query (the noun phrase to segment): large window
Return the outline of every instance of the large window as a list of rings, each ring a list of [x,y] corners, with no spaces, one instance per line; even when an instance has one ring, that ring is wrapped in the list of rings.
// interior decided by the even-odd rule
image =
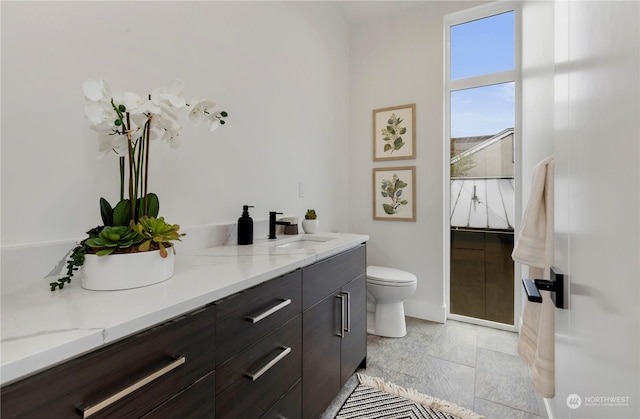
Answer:
[[[447,35],[446,86],[446,163],[450,168],[446,188],[450,196],[447,203],[447,231],[445,236],[448,264],[446,271],[448,275],[449,316],[477,323],[503,325],[504,329],[514,327],[515,300],[514,294],[515,268],[510,256],[513,249],[515,224],[517,124],[518,116],[519,63],[517,45],[518,11],[503,4],[483,6],[449,16],[445,21]]]

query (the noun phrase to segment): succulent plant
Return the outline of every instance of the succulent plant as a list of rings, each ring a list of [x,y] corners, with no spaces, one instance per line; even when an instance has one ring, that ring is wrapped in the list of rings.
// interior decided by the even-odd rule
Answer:
[[[157,243],[160,251],[160,255],[164,258],[168,256],[165,244],[171,246],[171,241],[177,240],[180,241],[180,237],[185,235],[178,233],[180,226],[177,224],[169,224],[165,222],[164,217],[155,218],[151,217],[141,217],[139,221],[134,227],[137,234],[144,240],[138,249],[141,251],[149,251],[152,242]]]
[[[95,253],[99,256],[103,256],[111,254],[118,248],[127,248],[139,243],[143,240],[143,237],[139,235],[137,231],[129,226],[107,226],[95,237],[88,239],[86,243],[89,247],[101,249]]]
[[[312,220],[317,219],[317,215],[314,209],[309,209],[306,211],[305,218],[305,219]]]

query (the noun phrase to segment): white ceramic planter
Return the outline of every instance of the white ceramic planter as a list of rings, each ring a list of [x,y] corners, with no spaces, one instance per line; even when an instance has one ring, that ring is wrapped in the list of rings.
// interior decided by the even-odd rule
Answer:
[[[157,251],[123,254],[115,254],[104,256],[98,256],[89,254],[85,256],[85,261],[82,268],[81,283],[82,287],[89,290],[110,291],[143,287],[165,281],[173,276],[175,260],[173,249],[168,249],[168,256],[163,259]]]
[[[315,219],[312,220],[308,219],[303,219],[302,222],[302,227],[305,233],[310,234],[312,234],[317,233],[319,226],[319,220]]]

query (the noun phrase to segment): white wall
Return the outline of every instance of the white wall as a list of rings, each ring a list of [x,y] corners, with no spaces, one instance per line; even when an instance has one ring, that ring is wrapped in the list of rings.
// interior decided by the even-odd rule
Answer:
[[[230,114],[227,125],[210,135],[204,127],[192,127],[185,120],[182,147],[174,151],[162,144],[153,144],[151,189],[160,195],[161,213],[168,221],[186,226],[237,221],[243,204],[254,204],[253,218],[266,218],[272,209],[303,218],[305,208],[316,208],[324,231],[348,231],[348,101],[348,30],[345,22],[328,3],[308,2],[2,2],[2,248],[77,239],[100,222],[98,200],[102,195],[115,203],[119,192],[118,162],[114,155],[97,161],[97,144],[84,116],[82,84],[85,79],[103,77],[116,89],[144,94],[176,77],[186,81],[185,97],[206,97],[219,103]],[[305,198],[298,197],[298,181],[305,183]]]
[[[551,418],[640,418],[640,263],[640,171],[638,167],[640,128],[640,4],[636,2],[616,2],[558,1],[554,3],[525,2],[524,12],[524,55],[529,63],[523,67],[524,87],[523,155],[526,166],[530,167],[551,151],[556,157],[555,207],[556,225],[556,265],[567,274],[570,284],[570,305],[568,310],[556,309],[556,397],[548,402]],[[582,405],[574,410],[567,406],[567,396],[579,395]],[[602,397],[617,397],[618,407],[613,400],[610,406]]]
[[[350,29],[350,168],[349,183],[350,227],[352,231],[369,234],[368,263],[398,268],[414,273],[418,279],[418,290],[405,304],[406,313],[411,316],[443,322],[446,314],[444,295],[443,240],[443,190],[444,186],[443,117],[443,68],[444,50],[443,17],[447,14],[475,6],[481,2],[461,2],[429,1],[380,19],[359,24]],[[417,156],[415,160],[399,160],[374,163],[372,159],[372,111],[377,108],[416,103],[416,132]],[[404,166],[416,166],[416,222],[373,221],[373,204],[372,168]]]

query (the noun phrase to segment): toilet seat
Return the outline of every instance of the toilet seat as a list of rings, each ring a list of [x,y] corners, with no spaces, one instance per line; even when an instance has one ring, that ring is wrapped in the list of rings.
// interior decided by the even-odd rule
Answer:
[[[370,284],[393,287],[406,287],[413,286],[417,280],[415,275],[405,271],[386,267],[374,266],[368,266],[366,271],[367,273],[367,282]]]

